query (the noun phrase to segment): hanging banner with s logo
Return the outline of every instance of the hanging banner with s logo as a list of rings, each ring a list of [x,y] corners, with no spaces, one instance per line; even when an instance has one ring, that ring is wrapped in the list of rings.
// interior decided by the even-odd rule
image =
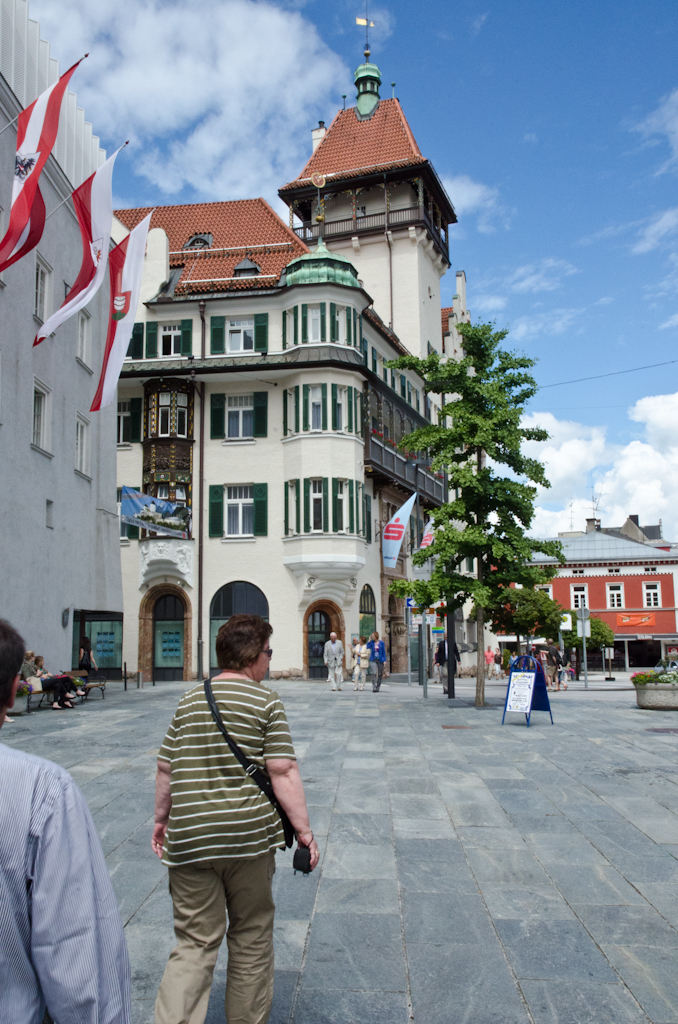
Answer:
[[[384,567],[393,569],[396,565],[405,532],[409,524],[409,520],[416,497],[414,493],[409,500],[398,510],[384,528],[382,539],[382,555]]]

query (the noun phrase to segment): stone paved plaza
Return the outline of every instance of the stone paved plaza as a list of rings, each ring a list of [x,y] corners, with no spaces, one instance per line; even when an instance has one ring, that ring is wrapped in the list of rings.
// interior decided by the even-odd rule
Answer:
[[[279,855],[276,879],[276,990],[270,1024],[644,1024],[677,1024],[678,1004],[678,715],[638,710],[629,690],[560,693],[552,698],[555,726],[544,713],[534,713],[529,731],[518,715],[501,727],[502,687],[488,687],[489,709],[474,709],[470,681],[463,681],[452,703],[433,685],[425,702],[419,687],[391,681],[378,695],[345,687],[339,694],[318,683],[279,681],[279,690],[287,708],[321,855],[320,867],[308,878],[292,875],[290,854]],[[166,871],[150,851],[155,755],[185,684],[167,683],[137,692],[111,683],[107,698],[66,713],[40,711],[3,728],[2,741],[54,760],[71,771],[88,799],[104,847],[127,934],[132,963],[135,1024],[152,1021],[155,994],[173,939]],[[208,1022],[223,1021],[224,952],[215,973]]]

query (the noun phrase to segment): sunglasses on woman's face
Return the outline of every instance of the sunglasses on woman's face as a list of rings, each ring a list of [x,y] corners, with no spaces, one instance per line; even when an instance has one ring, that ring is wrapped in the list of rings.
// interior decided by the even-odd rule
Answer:
[[[272,656],[273,652],[272,648],[266,648],[268,649],[263,649],[261,653],[266,654],[269,658],[269,660]]]

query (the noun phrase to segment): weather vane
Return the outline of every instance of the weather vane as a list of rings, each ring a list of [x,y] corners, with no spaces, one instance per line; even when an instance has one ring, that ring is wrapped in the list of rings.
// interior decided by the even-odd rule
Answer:
[[[366,37],[364,55],[367,61],[370,57],[369,40],[369,27],[375,27],[375,23],[369,20],[368,13],[368,0],[365,1],[365,18],[356,17],[356,24],[359,25],[364,26],[366,31]]]

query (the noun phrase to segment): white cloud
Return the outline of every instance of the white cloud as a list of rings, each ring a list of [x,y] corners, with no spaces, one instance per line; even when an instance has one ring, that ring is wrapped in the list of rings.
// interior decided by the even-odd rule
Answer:
[[[666,321],[659,325],[659,329],[663,329],[678,328],[678,314],[675,314],[670,317]]]
[[[558,308],[545,312],[522,316],[513,322],[511,326],[511,334],[514,339],[521,340],[533,337],[537,335],[558,335],[567,331],[586,310],[579,308]]]
[[[467,215],[477,215],[477,229],[482,233],[493,233],[496,229],[496,222],[500,221],[505,229],[508,229],[510,218],[507,210],[503,208],[499,202],[499,190],[476,181],[467,175],[460,175],[453,177],[443,177],[443,184],[458,214],[462,220]]]
[[[678,89],[674,89],[671,93],[663,97],[656,110],[652,113],[640,124],[635,127],[645,138],[653,138],[657,136],[665,137],[671,150],[672,155],[659,170],[661,172],[678,163]]]
[[[526,133],[523,138],[524,142],[532,144],[538,144],[538,138],[536,134],[532,133]]]
[[[578,273],[578,269],[567,261],[550,258],[545,258],[537,263],[519,267],[510,277],[508,283],[510,288],[516,292],[533,292],[554,291],[561,286],[563,278]]]
[[[658,247],[664,240],[673,237],[678,231],[678,206],[652,216],[638,234],[638,240],[631,250],[635,253],[640,254],[646,253]]]
[[[596,516],[602,519],[604,526],[620,526],[629,514],[638,514],[642,524],[663,521],[665,538],[678,540],[678,392],[674,394],[648,396],[637,401],[629,410],[629,420],[640,425],[642,436],[625,445],[611,445],[605,440],[605,428],[558,420],[550,413],[532,413],[523,420],[529,426],[544,426],[552,436],[547,442],[539,443],[531,442],[525,446],[527,453],[544,461],[547,477],[553,485],[550,490],[542,490],[538,497],[539,506],[531,532],[540,537],[571,529],[584,529],[585,519],[592,515],[591,492],[599,496]]]
[[[503,310],[507,304],[507,300],[504,296],[489,294],[482,294],[474,298],[473,303],[473,308],[482,314],[494,313]]]
[[[41,21],[42,32],[65,68],[78,53],[90,51],[92,55],[77,72],[77,95],[96,131],[114,143],[131,137],[135,172],[172,197],[186,188],[198,198],[223,199],[266,194],[273,199],[278,186],[298,173],[310,152],[310,127],[320,118],[332,113],[342,92],[350,92],[347,68],[320,38],[314,26],[297,11],[286,10],[262,0],[204,0],[193,4],[178,0],[126,0],[92,3],[82,0],[34,0],[30,12]]]
[[[476,35],[480,32],[486,21],[488,17],[488,13],[484,13],[474,18],[471,22],[471,26],[472,34]]]

